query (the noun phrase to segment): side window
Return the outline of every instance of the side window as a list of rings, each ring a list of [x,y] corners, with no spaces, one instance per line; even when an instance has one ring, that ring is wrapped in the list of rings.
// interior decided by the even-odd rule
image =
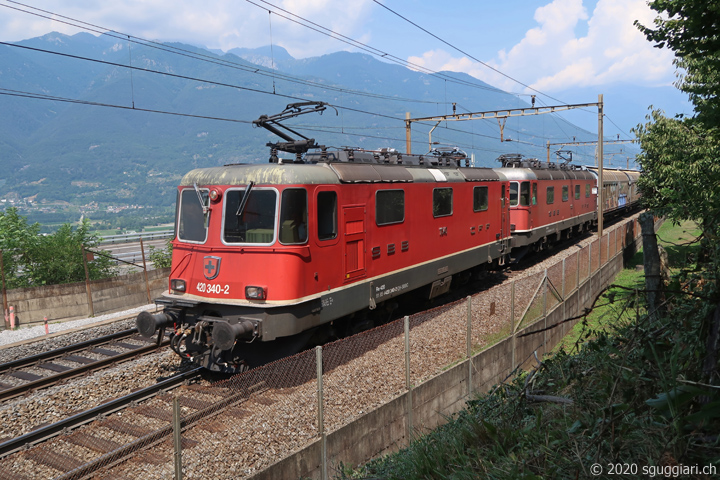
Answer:
[[[488,186],[479,186],[473,188],[473,211],[476,212],[488,210]]]
[[[324,191],[317,194],[317,223],[318,229],[317,234],[319,240],[329,240],[337,237],[337,194],[333,191]]]
[[[519,190],[519,183],[517,182],[511,182],[510,185],[510,206],[517,206],[518,204]]]
[[[523,206],[529,206],[530,198],[530,183],[528,182],[522,182],[521,184],[520,197],[520,205]]]
[[[590,184],[586,184],[585,194],[586,198],[590,197],[591,189],[591,188]]]
[[[282,199],[280,223],[280,242],[284,244],[297,244],[306,243],[308,236],[307,223],[307,193],[305,189],[299,188],[285,189],[282,194]]]
[[[578,200],[579,200],[581,196],[580,189],[580,185],[575,185],[575,199]]]
[[[569,200],[569,187],[566,185],[562,187],[562,201],[565,202]]]
[[[376,223],[378,226],[404,222],[404,190],[380,190],[376,192]]]
[[[547,204],[553,204],[554,202],[554,187],[547,187],[547,196],[546,198]]]
[[[453,188],[437,188],[433,190],[433,216],[435,217],[448,216],[453,214]]]

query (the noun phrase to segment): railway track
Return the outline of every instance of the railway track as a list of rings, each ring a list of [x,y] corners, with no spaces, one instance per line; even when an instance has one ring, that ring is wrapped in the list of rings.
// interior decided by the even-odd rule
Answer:
[[[243,415],[244,411],[235,408],[254,394],[261,394],[268,388],[261,384],[239,391],[232,391],[228,388],[188,384],[199,376],[202,369],[198,368],[177,375],[151,386],[52,424],[0,444],[0,479],[28,480],[32,478],[79,479],[95,473],[101,469],[138,455],[136,462],[153,464],[152,447],[168,439],[173,433],[173,398],[177,398],[183,412],[182,428],[186,428],[220,413],[231,415]],[[34,473],[32,477],[24,475],[30,468]]]
[[[0,401],[16,397],[41,388],[45,388],[67,379],[75,377],[150,353],[169,344],[169,340],[165,337],[164,332],[160,332],[155,339],[148,339],[138,334],[137,329],[133,328],[105,336],[23,358],[0,365]]]

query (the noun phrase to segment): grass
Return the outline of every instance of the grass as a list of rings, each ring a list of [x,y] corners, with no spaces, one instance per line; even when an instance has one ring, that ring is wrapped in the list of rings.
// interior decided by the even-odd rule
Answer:
[[[644,272],[634,269],[643,260],[640,252],[617,278],[585,321],[577,324],[571,337],[546,358],[539,370],[521,374],[510,383],[498,387],[492,395],[482,395],[469,402],[467,409],[430,434],[419,437],[407,448],[358,468],[341,468],[336,478],[410,479],[541,478],[592,478],[591,465],[599,464],[607,477],[610,464],[634,464],[640,467],[669,468],[679,465],[720,465],[720,390],[707,387],[697,359],[704,350],[704,320],[716,305],[699,303],[697,296],[676,295],[671,313],[656,320],[648,319],[643,310]],[[698,235],[693,224],[671,225],[665,223],[658,234],[665,245],[673,272],[682,275],[694,267],[698,246],[687,243]],[[538,394],[555,400],[536,401]],[[621,475],[617,478],[632,478],[638,475]]]

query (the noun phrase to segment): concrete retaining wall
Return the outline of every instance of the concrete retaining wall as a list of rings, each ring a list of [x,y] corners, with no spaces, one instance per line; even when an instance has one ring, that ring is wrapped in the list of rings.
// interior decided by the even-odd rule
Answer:
[[[110,313],[148,304],[168,288],[168,277],[170,269],[149,270],[147,286],[143,272],[89,282],[89,288],[92,301],[92,308],[88,298],[88,289],[85,282],[39,287],[7,290],[8,305],[13,306],[16,314],[16,324],[22,326],[43,322],[43,317],[47,316],[49,321],[69,320]],[[150,292],[150,301],[148,301],[148,285]]]

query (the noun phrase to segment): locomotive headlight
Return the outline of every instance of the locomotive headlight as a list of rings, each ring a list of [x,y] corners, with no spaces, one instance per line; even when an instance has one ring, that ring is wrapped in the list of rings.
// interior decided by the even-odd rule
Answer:
[[[266,299],[266,288],[257,286],[247,286],[245,289],[245,294],[247,299],[251,299],[262,300]]]
[[[178,279],[171,279],[170,284],[171,289],[175,293],[185,293],[186,291],[186,283],[184,280]]]
[[[216,202],[221,198],[222,194],[221,190],[216,189],[212,189],[209,193],[209,195],[210,199],[214,202]]]

